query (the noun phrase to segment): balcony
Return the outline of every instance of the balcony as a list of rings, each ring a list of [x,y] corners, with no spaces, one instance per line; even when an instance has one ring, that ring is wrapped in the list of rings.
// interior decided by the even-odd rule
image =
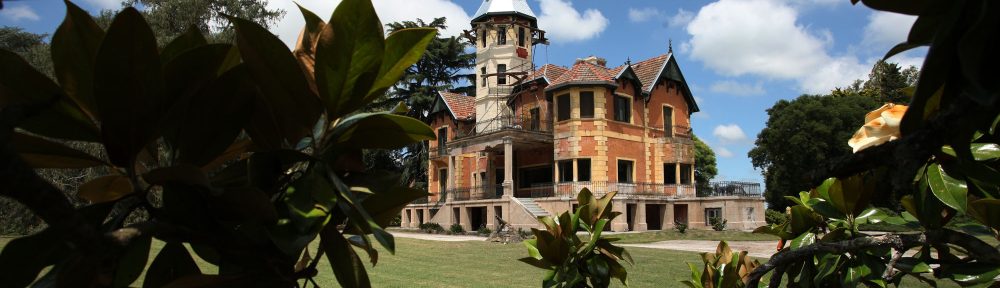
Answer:
[[[727,181],[713,182],[703,185],[671,184],[639,182],[631,183],[600,181],[580,181],[578,182],[544,183],[531,185],[530,187],[517,189],[519,195],[529,195],[533,198],[550,197],[576,197],[580,190],[587,187],[595,196],[600,197],[611,191],[618,191],[618,197],[630,198],[637,197],[654,197],[677,198],[702,197],[718,197],[722,196],[737,197],[764,197],[760,183],[737,181]]]
[[[502,197],[503,193],[503,186],[499,184],[492,185],[478,186],[458,188],[448,189],[446,193],[453,194],[453,200],[458,201],[493,199],[498,199]]]
[[[440,157],[444,157],[448,155],[448,149],[447,145],[440,145],[440,143],[438,147],[428,148],[428,158],[431,159],[436,159]]]
[[[466,129],[457,131],[455,139],[468,138],[482,135],[486,135],[506,131],[516,131],[542,133],[552,133],[553,129],[552,119],[548,115],[530,114],[503,116],[477,121],[476,125]]]

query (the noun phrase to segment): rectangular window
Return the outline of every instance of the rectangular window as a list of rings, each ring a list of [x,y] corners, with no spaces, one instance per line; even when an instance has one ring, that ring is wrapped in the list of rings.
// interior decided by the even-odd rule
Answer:
[[[664,163],[663,165],[664,177],[665,184],[677,184],[676,163]]]
[[[518,45],[524,47],[526,46],[526,29],[522,27],[519,27],[518,34],[518,41],[519,41]]]
[[[558,162],[559,174],[559,182],[573,182],[573,160],[563,160]]]
[[[591,159],[577,159],[577,181],[591,181]]]
[[[499,26],[498,31],[497,41],[497,45],[506,45],[507,43],[507,27],[505,26]]]
[[[529,110],[530,112],[530,130],[533,131],[540,131],[540,109],[538,108],[533,108]]]
[[[447,169],[442,169],[438,170],[438,177],[439,193],[443,193],[441,195],[447,191]]]
[[[551,184],[553,179],[552,174],[553,173],[551,165],[544,166],[527,168],[520,168],[520,177],[518,181],[520,188],[529,188],[543,184]]]
[[[447,127],[442,127],[438,129],[438,142],[439,156],[442,156],[446,154],[446,144],[448,137],[448,132]]]
[[[580,118],[594,118],[594,96],[593,92],[589,91],[580,92]]]
[[[484,29],[483,31],[482,29],[482,33],[480,36],[481,41],[481,45],[482,47],[486,47],[488,35],[488,30]]]
[[[663,109],[664,129],[666,137],[673,137],[673,108],[669,106],[664,106]]]
[[[563,95],[559,95],[556,100],[558,107],[558,121],[568,120],[570,117],[570,98],[568,93]]]
[[[680,180],[681,184],[689,185],[692,181],[693,176],[692,178],[693,173],[691,164],[680,164],[680,175],[681,179]]]
[[[705,208],[705,224],[707,225],[711,225],[711,219],[714,218],[720,218],[722,217],[721,208]]]
[[[621,96],[616,95],[614,98],[614,112],[615,110],[614,120],[622,122],[631,123],[631,102],[629,98]]]
[[[497,67],[497,84],[500,85],[505,85],[507,84],[506,71],[507,67],[506,64],[498,64]]]
[[[487,84],[487,77],[485,76],[487,72],[487,70],[486,66],[482,66],[484,67],[481,67],[481,71],[480,75],[482,75],[481,79],[480,77],[481,85],[483,87],[485,87]]]
[[[633,161],[627,160],[617,160],[618,176],[618,183],[633,183]]]

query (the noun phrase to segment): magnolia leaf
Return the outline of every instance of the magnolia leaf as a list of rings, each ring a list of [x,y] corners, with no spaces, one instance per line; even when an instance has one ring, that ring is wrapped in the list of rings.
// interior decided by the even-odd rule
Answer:
[[[80,107],[94,119],[99,120],[97,113],[97,107],[94,95],[94,86],[95,60],[104,37],[105,33],[97,24],[89,13],[67,0],[65,3],[67,7],[67,14],[57,30],[53,35],[50,43],[51,47],[52,61],[56,77],[68,96],[74,100]]]
[[[129,287],[140,275],[146,267],[150,252],[152,237],[147,235],[143,235],[131,239],[123,254],[117,263],[118,267],[114,275],[113,286],[118,287]]]
[[[26,134],[18,133],[14,133],[11,141],[14,149],[29,166],[36,168],[69,168],[76,169],[107,165],[106,163],[89,154],[66,146],[62,144]]]
[[[177,242],[167,242],[150,265],[143,282],[143,288],[161,287],[176,280],[185,276],[202,274],[200,269],[187,250],[183,245]]]
[[[115,174],[98,177],[85,183],[80,186],[78,196],[93,203],[100,203],[113,201],[133,193],[134,191],[132,184],[127,177]]]
[[[315,74],[320,97],[328,113],[328,120],[332,121],[362,106],[373,85],[377,79],[385,48],[385,41],[381,23],[370,0],[345,0],[339,4],[328,23],[321,32],[317,46]]]
[[[343,287],[357,287],[362,288],[367,287],[371,287],[370,281],[363,263],[349,243],[339,231],[334,227],[330,226],[321,233],[321,245],[325,248],[326,254],[338,283]]]
[[[963,213],[966,213],[968,188],[965,181],[953,178],[946,173],[943,167],[936,163],[928,166],[926,171],[927,179],[930,189],[936,198],[949,207]]]
[[[163,64],[168,65],[176,57],[189,50],[208,44],[208,43],[197,26],[192,25],[183,33],[179,35],[169,42],[160,52],[160,57]]]

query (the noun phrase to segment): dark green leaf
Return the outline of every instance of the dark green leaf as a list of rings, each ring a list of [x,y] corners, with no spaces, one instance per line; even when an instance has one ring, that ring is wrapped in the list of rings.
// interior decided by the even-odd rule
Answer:
[[[892,12],[910,15],[919,15],[929,3],[929,0],[910,0],[906,1],[894,0],[861,0],[865,5],[877,10]],[[851,0],[856,3],[856,0]]]
[[[385,41],[381,23],[370,0],[345,0],[340,3],[326,26],[321,33],[316,52],[315,74],[320,97],[327,110],[329,120],[334,120],[362,106],[368,94],[378,77],[383,58]]]
[[[67,7],[67,15],[51,39],[51,54],[56,77],[67,93],[82,109],[92,117],[99,120],[96,101],[94,95],[94,85],[95,61],[97,57],[99,48],[106,33],[98,26],[89,13],[67,0],[65,3]]]
[[[789,247],[793,250],[802,248],[806,246],[811,245],[816,242],[816,234],[812,232],[803,233],[791,241],[790,245]]]
[[[17,124],[24,129],[40,135],[71,140],[96,141],[100,139],[97,127],[79,107],[64,94],[62,90],[45,75],[39,72],[17,54],[4,50],[0,50],[0,80],[0,107],[6,107],[14,105],[40,106],[41,110],[38,114],[24,120]]]
[[[68,248],[54,230],[47,229],[36,234],[15,239],[7,243],[0,255],[0,279],[3,279],[3,285],[10,287],[24,287],[32,283],[43,268],[56,262],[58,257],[63,257],[68,252]]]
[[[256,92],[248,72],[242,64],[229,70],[224,74],[210,83],[187,105],[186,109],[176,111],[177,115],[182,114],[175,123],[180,130],[173,139],[177,149],[177,159],[179,163],[187,163],[197,166],[203,166],[218,158],[234,141],[248,122]]]
[[[172,40],[164,47],[160,53],[161,62],[168,65],[174,58],[191,49],[208,44],[201,32],[196,26],[190,26],[185,32],[179,35]]]
[[[115,17],[101,46],[96,59],[94,82],[95,99],[101,119],[101,129],[108,156],[112,163],[118,166],[130,168],[140,150],[157,137],[160,120],[166,111],[164,100],[164,84],[156,40],[152,31],[135,8],[126,8]]]
[[[113,174],[96,178],[84,183],[80,186],[78,196],[93,203],[102,203],[117,200],[134,192],[133,186],[127,177],[121,175]]]
[[[419,120],[406,116],[387,113],[361,113],[347,118],[331,132],[336,147],[375,149],[397,149],[412,143],[428,140],[432,140],[436,138],[434,131],[424,123]]]
[[[210,183],[207,176],[204,172],[197,167],[194,166],[181,164],[173,166],[154,169],[142,176],[144,180],[148,183],[156,185],[162,185],[168,183],[179,183],[187,185],[206,187],[210,187]]]
[[[361,288],[372,287],[363,263],[347,241],[334,225],[330,225],[321,233],[321,244],[325,249],[327,257],[338,282],[343,287],[357,287]]]
[[[950,177],[939,164],[935,163],[928,166],[926,171],[927,175],[927,181],[934,196],[947,206],[965,214],[967,205],[968,191],[967,185],[964,181]]]
[[[385,41],[385,52],[382,61],[378,79],[368,93],[366,98],[372,99],[383,94],[387,88],[396,83],[407,69],[421,58],[425,51],[428,45],[435,37],[437,30],[436,28],[412,28],[399,30],[391,34]]]
[[[152,237],[148,236],[140,236],[132,239],[129,244],[125,249],[124,254],[119,258],[117,270],[114,274],[113,286],[118,287],[128,287],[137,279],[146,267],[149,255],[151,245]]]
[[[86,153],[46,139],[20,133],[15,133],[12,138],[12,143],[13,147],[27,164],[35,168],[74,168],[76,169],[107,165],[106,163]]]
[[[282,141],[293,144],[309,133],[319,117],[322,110],[319,100],[309,86],[305,76],[286,45],[278,38],[259,25],[250,21],[229,17],[230,21],[235,25],[238,36],[237,40],[240,53],[261,93],[255,104],[254,121],[248,131],[255,142],[267,148],[273,148],[274,136],[279,136]]]

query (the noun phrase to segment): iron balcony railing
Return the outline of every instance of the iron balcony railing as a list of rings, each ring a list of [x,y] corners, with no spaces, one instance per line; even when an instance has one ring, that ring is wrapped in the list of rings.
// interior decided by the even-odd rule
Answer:
[[[447,145],[439,145],[438,147],[430,148],[428,150],[428,156],[430,159],[434,159],[440,157],[447,156],[448,154],[448,150]]]
[[[549,197],[575,197],[583,188],[587,188],[596,196],[600,197],[611,191],[618,191],[619,197],[703,197],[724,196],[763,197],[759,183],[735,181],[712,182],[705,185],[672,184],[641,182],[634,182],[578,181],[574,182],[546,183],[534,184],[529,187],[517,189],[520,195],[529,194],[532,198]]]
[[[479,121],[475,125],[463,130],[458,130],[455,139],[490,134],[505,131],[523,131],[549,133],[553,132],[553,123],[549,115],[533,115],[529,113],[523,113],[519,115],[507,115]]]
[[[447,193],[453,194],[453,200],[457,201],[491,199],[498,199],[502,197],[503,193],[503,186],[500,184],[493,184],[495,185],[490,185],[467,187],[448,189]]]

